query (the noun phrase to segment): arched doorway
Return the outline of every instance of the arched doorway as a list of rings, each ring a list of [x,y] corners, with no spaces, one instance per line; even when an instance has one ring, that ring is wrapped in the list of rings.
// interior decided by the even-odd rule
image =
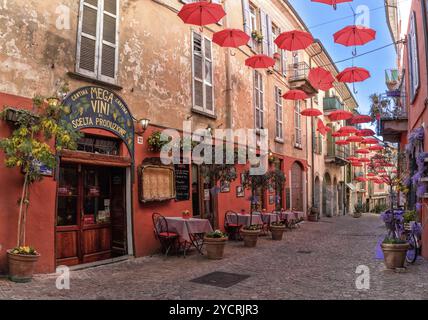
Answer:
[[[315,179],[314,186],[314,206],[318,208],[320,211],[321,207],[321,183],[319,178],[318,175]]]
[[[304,170],[302,165],[300,163],[296,162],[292,165],[291,172],[291,191],[292,197],[291,201],[292,205],[292,210],[300,211],[304,211],[304,197],[303,176]]]
[[[322,195],[323,203],[322,201],[323,216],[331,216],[332,214],[332,202],[331,200],[333,195],[332,193],[331,178],[329,174],[330,173],[326,173],[324,177]]]

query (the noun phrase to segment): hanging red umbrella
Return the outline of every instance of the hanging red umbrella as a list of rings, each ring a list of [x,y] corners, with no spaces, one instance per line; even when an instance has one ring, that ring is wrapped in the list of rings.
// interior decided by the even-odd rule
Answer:
[[[379,145],[374,145],[369,147],[368,146],[368,150],[373,151],[379,151],[384,149],[385,148]]]
[[[350,143],[346,140],[339,140],[334,143],[337,145],[347,145]]]
[[[341,127],[338,131],[339,132],[349,134],[353,134],[358,132],[358,129],[352,126],[345,126]]]
[[[369,71],[363,68],[355,67],[349,67],[351,68],[347,68],[338,74],[336,78],[340,82],[348,83],[361,82],[367,79],[371,76]]]
[[[314,117],[319,116],[323,114],[319,109],[313,108],[308,108],[300,112],[302,116],[307,116]]]
[[[307,94],[304,91],[300,90],[289,90],[289,91],[285,93],[282,97],[287,100],[304,100],[308,98]]]
[[[378,140],[374,138],[368,137],[370,138],[366,138],[361,141],[362,144],[370,145],[375,144],[379,143],[378,142]]]
[[[356,143],[360,143],[363,139],[362,137],[356,136],[351,136],[346,140],[351,143],[351,142]]]
[[[372,122],[372,118],[370,116],[366,115],[356,115],[351,119],[351,123],[354,124],[368,123]]]
[[[268,56],[263,54],[258,54],[260,55],[255,55],[245,60],[245,65],[255,69],[266,68],[273,67],[276,63],[274,59]]]
[[[370,153],[370,151],[366,149],[358,149],[354,152],[360,154],[366,154]]]
[[[184,23],[193,25],[202,26],[218,23],[226,14],[223,8],[220,4],[213,3],[205,1],[197,2],[186,4],[182,7],[178,14],[178,16],[182,19]]]
[[[353,113],[348,111],[342,110],[332,111],[329,115],[327,115],[330,120],[333,121],[338,121],[351,119],[353,117]]]
[[[343,132],[334,132],[333,134],[332,132],[332,137],[346,137],[350,134]]]
[[[246,45],[250,39],[250,36],[245,33],[244,31],[237,29],[224,29],[224,30],[214,33],[212,41],[222,47],[226,47],[237,48],[241,46]]]
[[[368,179],[362,176],[358,177],[355,179],[355,180],[359,182],[367,182],[368,180]]]
[[[327,128],[329,127],[326,127],[321,119],[318,119],[317,124],[317,130],[324,136],[327,132]]]
[[[349,157],[345,160],[352,162],[358,162],[359,158],[357,157]]]
[[[349,2],[351,2],[354,0],[311,0],[312,2],[316,2],[326,4],[333,6],[334,9],[336,9],[337,4]]]
[[[314,41],[314,39],[310,33],[304,31],[298,30],[292,30],[294,31],[289,31],[281,33],[274,41],[278,48],[289,51],[295,51],[305,49],[311,45]]]
[[[334,34],[334,39],[335,43],[341,44],[345,46],[358,46],[363,45],[369,42],[374,40],[376,37],[376,31],[370,28],[363,26],[356,25],[352,25],[344,28]]]
[[[360,162],[351,162],[351,166],[357,167],[361,167],[364,165]]]
[[[359,130],[356,134],[356,135],[365,137],[370,136],[376,135],[375,134],[375,132],[373,130],[369,129],[363,129]]]
[[[359,161],[365,163],[370,163],[371,162],[370,159],[366,158],[360,158]]]
[[[308,77],[308,79],[313,87],[318,90],[321,90],[326,91],[332,88],[335,80],[331,73],[327,70],[323,68],[319,67],[318,68],[314,68],[310,70]]]
[[[367,173],[367,176],[370,177],[374,177],[377,175],[375,173],[371,172]]]

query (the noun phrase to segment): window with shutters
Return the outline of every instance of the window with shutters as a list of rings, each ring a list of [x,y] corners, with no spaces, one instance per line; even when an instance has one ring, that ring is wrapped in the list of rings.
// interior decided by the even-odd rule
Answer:
[[[282,62],[282,58],[281,51],[278,47],[274,41],[279,35],[281,33],[279,28],[274,24],[272,24],[272,30],[271,34],[270,43],[272,47],[272,53],[275,60],[274,70],[280,72],[281,72]]]
[[[117,84],[118,56],[118,46],[119,0],[81,0],[78,29],[78,37],[76,67],[76,72],[83,75],[102,81],[114,84]]]
[[[255,118],[255,128],[258,129],[263,129],[264,127],[264,103],[263,98],[264,100],[263,86],[263,82],[262,75],[258,71],[254,71],[254,96]]]
[[[192,39],[193,44],[192,48],[193,62],[193,109],[214,115],[214,100],[213,77],[212,43],[209,39],[194,31]]]
[[[410,24],[410,28],[408,36],[408,50],[409,68],[408,66],[409,72],[410,100],[412,104],[413,103],[417,93],[419,86],[419,63],[418,50],[417,33],[417,29],[415,13],[413,10],[411,17]]]
[[[302,138],[301,119],[301,113],[300,115],[301,109],[301,101],[297,100],[294,105],[294,116],[295,136],[295,147],[300,148],[302,147]]]
[[[276,135],[275,133],[276,140],[283,141],[283,112],[282,95],[282,91],[279,87],[275,87],[275,119],[276,127],[275,125],[276,131],[275,129]]]

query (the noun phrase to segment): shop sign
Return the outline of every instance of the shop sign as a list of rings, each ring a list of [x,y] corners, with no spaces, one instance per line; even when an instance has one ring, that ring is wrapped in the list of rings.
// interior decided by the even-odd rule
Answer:
[[[63,103],[65,112],[64,113],[63,120],[67,121],[76,131],[85,128],[100,128],[112,132],[124,141],[132,157],[134,154],[134,123],[133,118],[127,106],[121,98],[113,92],[104,88],[96,86],[89,86],[78,89],[67,96]]]

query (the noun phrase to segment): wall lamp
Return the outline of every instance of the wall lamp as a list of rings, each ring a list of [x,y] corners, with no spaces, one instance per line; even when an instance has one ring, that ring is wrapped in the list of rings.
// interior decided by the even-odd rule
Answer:
[[[140,136],[142,136],[147,129],[149,125],[150,121],[150,120],[146,118],[142,118],[144,119],[137,120],[137,126],[139,126],[141,130],[142,131],[136,131],[136,134]]]

